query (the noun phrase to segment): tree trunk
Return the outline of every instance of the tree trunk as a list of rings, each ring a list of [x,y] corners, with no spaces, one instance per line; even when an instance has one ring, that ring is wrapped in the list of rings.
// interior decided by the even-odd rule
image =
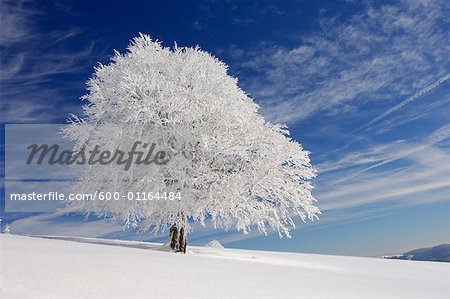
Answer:
[[[179,252],[186,253],[187,242],[187,238],[184,227],[179,228],[175,225],[171,225],[173,226],[170,229],[170,246],[175,252]]]

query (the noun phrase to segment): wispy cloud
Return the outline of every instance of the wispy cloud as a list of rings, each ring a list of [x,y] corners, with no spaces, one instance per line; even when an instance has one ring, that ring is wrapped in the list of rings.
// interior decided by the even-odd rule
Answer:
[[[377,145],[348,154],[337,161],[324,163],[319,166],[320,190],[317,195],[322,210],[332,210],[359,207],[389,201],[393,201],[404,206],[446,200],[450,191],[450,148],[444,144],[450,137],[450,124],[436,130],[424,141],[420,143],[402,140],[398,142]],[[390,163],[395,163],[391,168]],[[384,209],[389,210],[389,205]]]
[[[445,96],[445,89],[443,89],[441,94],[433,95],[431,99],[427,99],[426,103],[422,103],[419,105],[415,102],[415,107],[410,109],[407,112],[403,111],[394,115],[392,115],[388,118],[383,119],[383,121],[373,125],[371,128],[378,135],[386,133],[393,130],[397,127],[401,127],[409,124],[415,122],[426,122],[427,119],[445,118],[448,113],[446,113],[448,106],[447,106],[450,102],[450,96]]]
[[[2,28],[0,32],[0,41],[2,46],[10,44],[19,41],[28,35],[30,26],[29,21],[35,14],[36,16],[36,11],[31,10],[26,8],[27,1],[19,1],[15,2],[2,0],[0,3],[1,10],[0,11],[0,23]]]
[[[356,176],[363,172],[386,164],[412,155],[434,145],[435,144],[450,138],[450,124],[441,127],[436,130],[424,141],[417,144],[408,143],[404,140],[400,140],[386,144],[379,144],[369,148],[365,148],[361,151],[357,152],[352,152],[346,155],[337,161],[327,162],[318,165],[319,173],[324,173],[332,171],[340,170],[357,166],[372,164],[358,171],[353,171],[351,175]],[[340,179],[339,182],[347,179],[346,177]]]
[[[429,92],[436,88],[445,82],[450,79],[450,73],[449,73],[435,82],[428,86],[422,89],[413,95],[402,101],[398,104],[388,110],[370,121],[357,129],[357,131],[359,130],[366,129],[370,127],[374,124],[380,121],[403,107],[408,104],[419,98]]]
[[[242,59],[241,68],[256,73],[255,78],[245,83],[252,94],[262,105],[263,112],[273,120],[281,122],[294,123],[308,118],[319,112],[326,114],[353,113],[369,103],[395,103],[400,98],[414,93],[413,100],[422,95],[421,89],[448,74],[450,68],[447,56],[450,51],[448,31],[442,29],[448,27],[448,20],[445,16],[445,12],[449,5],[447,1],[417,1],[413,3],[403,2],[382,5],[369,4],[361,11],[345,21],[338,17],[331,18],[323,16],[319,22],[318,31],[299,37],[297,46],[289,47],[265,43]]]
[[[82,30],[72,27],[55,29],[51,31],[41,32],[39,22],[45,14],[31,1],[1,1],[0,31],[1,49],[1,65],[0,78],[2,87],[0,93],[1,99],[2,122],[50,122],[61,117],[60,110],[66,109],[54,109],[58,104],[70,102],[62,98],[66,91],[80,86],[82,82],[73,83],[66,78],[64,82],[56,82],[55,78],[59,75],[65,75],[77,73],[93,63],[92,56],[96,45],[92,42],[87,44],[73,45],[72,39],[80,36]]]

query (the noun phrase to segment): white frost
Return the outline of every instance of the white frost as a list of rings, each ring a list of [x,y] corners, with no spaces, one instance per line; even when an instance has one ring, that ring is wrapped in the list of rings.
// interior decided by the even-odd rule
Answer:
[[[215,228],[236,229],[246,233],[255,225],[262,233],[267,234],[267,227],[289,237],[289,229],[295,226],[292,217],[299,216],[302,220],[313,219],[320,213],[311,192],[312,186],[310,182],[315,176],[308,154],[299,143],[291,139],[285,127],[266,122],[258,112],[258,105],[237,86],[237,79],[227,74],[227,66],[216,58],[198,48],[165,48],[145,34],[132,40],[125,54],[115,53],[110,64],[98,66],[88,84],[88,93],[83,99],[88,103],[84,107],[85,114],[82,118],[74,116],[70,125],[64,129],[65,137],[76,142],[75,149],[91,150],[97,144],[103,149],[128,149],[136,141],[156,144],[158,149],[169,153],[170,161],[165,165],[134,165],[126,172],[123,165],[90,165],[75,188],[76,193],[117,192],[124,194],[131,192],[180,192],[182,201],[132,201],[120,199],[116,201],[73,201],[71,209],[109,217],[144,231],[166,229],[173,225],[191,230],[188,220],[203,224],[210,219]]]

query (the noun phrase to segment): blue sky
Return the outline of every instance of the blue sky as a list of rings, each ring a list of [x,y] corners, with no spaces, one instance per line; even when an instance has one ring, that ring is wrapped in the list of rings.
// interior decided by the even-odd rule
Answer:
[[[162,41],[164,45],[200,46],[227,63],[231,74],[239,78],[240,85],[261,107],[261,112],[270,121],[288,123],[293,138],[299,141],[311,154],[312,161],[318,171],[314,194],[323,213],[319,221],[300,225],[293,232],[293,240],[281,240],[275,235],[263,237],[255,233],[245,236],[231,232],[225,233],[199,228],[190,238],[197,245],[216,237],[230,247],[343,254],[374,255],[400,252],[418,247],[450,242],[450,101],[449,22],[450,4],[446,1],[187,1],[183,2],[147,1],[126,2],[102,1],[59,2],[1,1],[1,123],[63,123],[69,112],[81,114],[81,103],[78,99],[85,91],[85,82],[97,62],[107,63],[114,49],[123,51],[131,38],[142,32]],[[4,213],[3,218],[13,223],[12,227],[18,232],[137,238],[132,232],[121,232],[120,226],[94,219],[83,224],[82,217],[55,214],[23,215]]]

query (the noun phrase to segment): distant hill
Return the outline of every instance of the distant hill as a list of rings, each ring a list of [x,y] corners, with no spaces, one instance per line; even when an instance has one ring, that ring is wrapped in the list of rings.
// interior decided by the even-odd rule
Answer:
[[[382,258],[393,259],[411,260],[424,261],[433,261],[446,262],[450,262],[450,244],[443,244],[428,248],[423,248],[412,250],[401,255],[391,256],[385,256]]]

